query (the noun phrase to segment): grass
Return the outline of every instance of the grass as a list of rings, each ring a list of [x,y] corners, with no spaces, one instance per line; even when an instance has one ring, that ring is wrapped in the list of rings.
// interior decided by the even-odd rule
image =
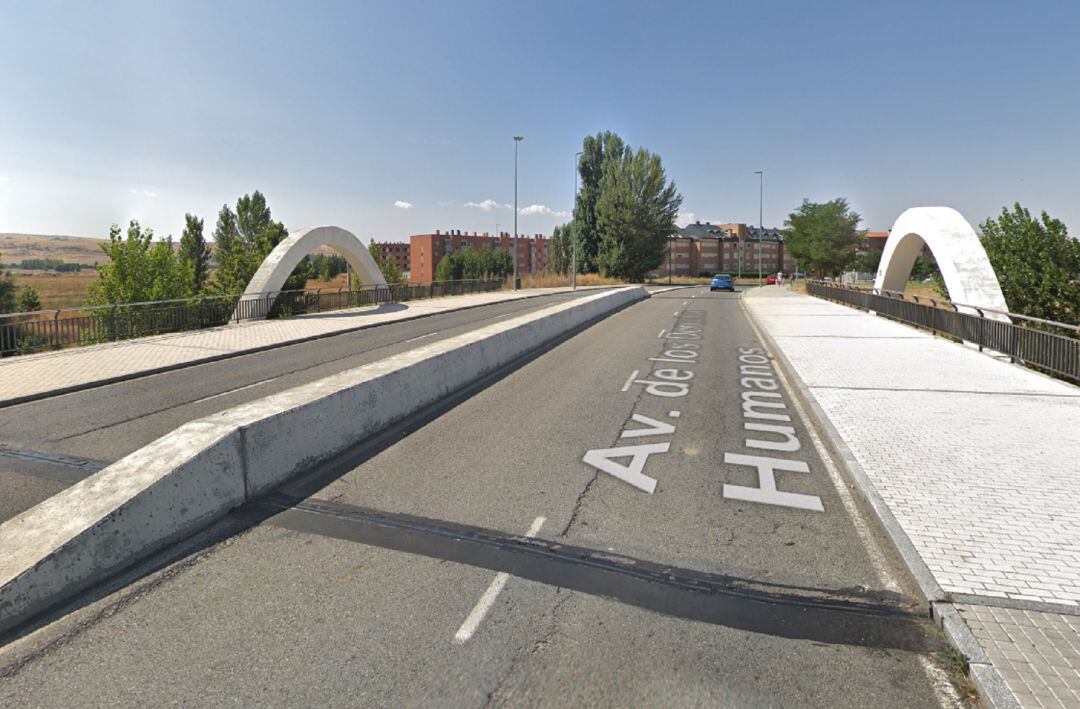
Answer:
[[[84,269],[78,272],[57,273],[53,272],[15,269],[11,271],[12,277],[19,289],[18,293],[21,294],[23,288],[30,286],[36,290],[42,303],[42,309],[50,309],[78,307],[84,304],[87,287],[97,280],[97,272],[92,269]]]

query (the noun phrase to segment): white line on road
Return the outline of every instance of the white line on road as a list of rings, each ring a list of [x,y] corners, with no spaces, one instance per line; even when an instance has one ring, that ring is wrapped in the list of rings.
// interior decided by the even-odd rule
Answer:
[[[628,391],[633,382],[634,379],[638,376],[639,370],[634,370],[630,375],[623,387],[622,387],[621,391]]]
[[[463,644],[471,638],[486,615],[509,578],[509,574],[505,572],[499,572],[481,597],[455,635],[454,644]],[[547,519],[541,516],[536,518],[525,535],[526,538],[534,537]]]
[[[202,402],[251,388],[280,379],[280,376],[263,380],[247,385],[228,390],[188,402],[192,404]]]
[[[423,335],[419,336],[405,340],[403,343],[407,343],[411,342],[438,334],[438,332],[433,332]]]
[[[663,338],[664,335],[666,331],[666,329],[663,329],[659,332],[658,337],[659,338]]]

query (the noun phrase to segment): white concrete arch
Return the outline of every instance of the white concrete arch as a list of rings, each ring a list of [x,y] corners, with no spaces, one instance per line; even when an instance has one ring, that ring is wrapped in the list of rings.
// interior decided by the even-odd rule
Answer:
[[[320,246],[329,246],[342,255],[364,285],[386,287],[386,281],[379,267],[366,246],[352,233],[336,226],[308,227],[293,233],[277,245],[264,260],[250,281],[241,299],[248,300],[263,294],[281,290],[286,280],[304,257]]]
[[[950,301],[1004,311],[1008,309],[995,273],[976,232],[958,211],[947,207],[916,207],[905,210],[896,221],[888,237],[876,276],[874,287],[881,290],[903,291],[910,275],[913,264],[924,244],[928,246],[935,258],[948,291]]]

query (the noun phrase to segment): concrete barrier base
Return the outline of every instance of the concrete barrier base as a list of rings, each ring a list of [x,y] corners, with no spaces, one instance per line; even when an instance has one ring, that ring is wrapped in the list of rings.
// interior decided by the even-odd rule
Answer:
[[[479,329],[258,400],[186,424],[0,526],[0,634],[6,633],[116,572],[201,529],[239,505],[273,489],[290,478],[359,443],[402,418],[432,404],[557,337],[614,310],[648,296],[642,287],[630,287],[597,293]]]

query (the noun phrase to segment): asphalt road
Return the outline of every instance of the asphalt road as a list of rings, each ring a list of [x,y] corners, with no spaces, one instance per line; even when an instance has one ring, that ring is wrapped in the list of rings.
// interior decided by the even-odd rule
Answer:
[[[884,540],[821,457],[790,395],[768,362],[735,296],[698,289],[660,294],[596,323],[424,419],[411,422],[265,501],[242,509],[165,567],[82,608],[0,655],[0,704],[13,706],[105,705],[560,706],[933,706],[953,701],[944,644]],[[772,457],[776,494],[760,494],[765,479],[740,456]],[[778,397],[758,398],[785,407],[743,409],[743,391],[755,387],[775,386]]]
[[[95,471],[171,431],[183,423],[250,401],[503,319],[553,305],[592,292],[582,291],[575,295],[562,293],[490,305],[380,326],[104,386],[0,409],[0,521],[6,520]]]

